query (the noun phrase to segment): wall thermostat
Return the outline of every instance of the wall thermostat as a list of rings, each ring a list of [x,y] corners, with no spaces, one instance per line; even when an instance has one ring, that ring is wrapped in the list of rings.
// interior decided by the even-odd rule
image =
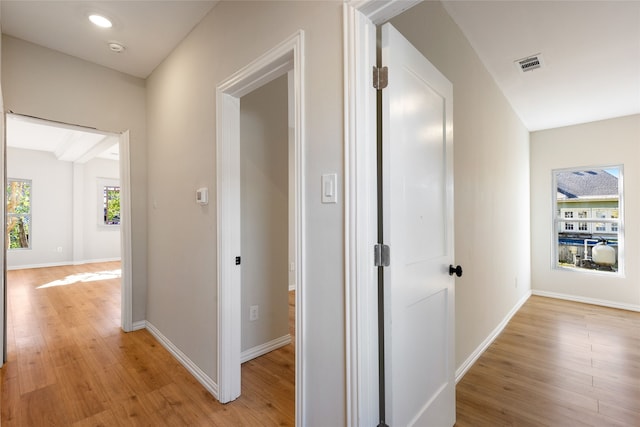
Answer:
[[[200,188],[196,190],[196,202],[201,205],[207,205],[208,203],[208,188]]]

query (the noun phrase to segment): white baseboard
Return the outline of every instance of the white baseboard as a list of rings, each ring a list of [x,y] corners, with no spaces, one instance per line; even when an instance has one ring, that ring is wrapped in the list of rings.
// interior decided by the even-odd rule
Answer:
[[[11,266],[7,265],[7,270],[19,270],[24,269],[45,268],[52,267],[65,266],[72,265],[72,263],[68,262],[54,262],[54,263],[32,264]]]
[[[493,342],[503,330],[511,319],[528,299],[532,294],[530,290],[520,299],[505,317],[489,335],[471,354],[456,371],[456,385],[466,373]]]
[[[281,337],[275,339],[266,343],[256,346],[241,353],[241,363],[243,363],[250,360],[287,345],[291,343],[291,336],[292,335],[288,334]]]
[[[132,331],[136,331],[138,330],[145,329],[146,327],[147,322],[143,320],[144,321],[141,321],[133,322],[132,327]]]
[[[631,311],[640,312],[640,305],[629,304],[612,301],[578,296],[559,293],[537,290],[533,290],[532,293],[534,295],[546,297],[566,300],[583,303]]]
[[[197,381],[217,399],[218,399],[218,388],[217,384],[180,350],[154,326],[150,322],[146,321],[146,328],[160,343],[164,347],[195,377]]]
[[[77,261],[67,261],[46,263],[36,264],[32,264],[7,266],[7,270],[18,270],[25,269],[44,268],[64,266],[79,265],[94,263],[107,262],[121,261],[121,258],[111,258],[97,259]]]
[[[121,257],[117,257],[115,258],[111,258],[91,259],[85,260],[73,261],[73,265],[80,265],[93,263],[110,262],[121,261]]]

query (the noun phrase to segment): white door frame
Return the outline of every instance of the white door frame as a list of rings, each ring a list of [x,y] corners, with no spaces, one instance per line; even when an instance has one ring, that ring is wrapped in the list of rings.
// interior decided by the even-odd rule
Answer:
[[[373,246],[377,241],[378,230],[377,197],[377,141],[376,93],[372,85],[372,69],[376,64],[376,25],[383,23],[417,4],[423,0],[354,0],[344,5],[344,45],[345,173],[345,278],[347,370],[347,421],[349,426],[366,426],[377,425],[379,421],[378,368],[378,305],[377,290],[378,272],[374,264]]]
[[[224,81],[217,87],[216,96],[217,113],[216,120],[217,134],[216,145],[218,301],[218,354],[217,399],[224,403],[231,401],[240,396],[241,386],[240,356],[241,352],[241,268],[234,262],[236,257],[241,255],[240,232],[241,228],[240,213],[240,98],[263,85],[293,70],[294,104],[294,169],[293,173],[295,208],[294,218],[296,281],[295,327],[296,332],[295,353],[296,424],[301,425],[304,418],[303,397],[304,325],[303,321],[304,263],[303,209],[304,191],[303,155],[304,133],[303,123],[304,53],[304,34],[301,30],[296,33]]]
[[[0,367],[2,367],[7,356],[7,335],[6,320],[7,298],[6,280],[7,276],[6,253],[7,242],[6,237],[7,233],[3,231],[0,241],[3,249],[0,252],[0,263],[3,269],[0,284],[0,342]],[[7,181],[6,164],[6,116],[3,105],[2,94],[0,89],[0,107],[2,114],[0,128],[0,165],[2,172],[0,175],[0,184],[2,187],[2,201],[0,204],[0,211],[2,223],[6,225],[6,185]]]
[[[132,254],[132,225],[131,194],[130,151],[130,140],[129,129],[120,134],[119,141],[120,193],[120,202],[121,220],[120,224],[121,266],[121,327],[125,333],[134,330],[133,317]],[[136,329],[141,329],[145,325],[141,323]]]

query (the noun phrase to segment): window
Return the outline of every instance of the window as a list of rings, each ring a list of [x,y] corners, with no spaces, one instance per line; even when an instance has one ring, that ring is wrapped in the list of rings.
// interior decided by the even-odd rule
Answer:
[[[103,225],[120,225],[120,186],[106,185],[103,188]]]
[[[6,195],[6,221],[7,241],[8,249],[30,249],[31,235],[31,196],[32,184],[31,180],[17,179],[13,179],[9,178],[7,182]]]
[[[618,273],[622,271],[623,260],[622,251],[624,238],[623,233],[622,203],[623,197],[623,174],[622,166],[582,169],[553,170],[554,216],[554,267]]]

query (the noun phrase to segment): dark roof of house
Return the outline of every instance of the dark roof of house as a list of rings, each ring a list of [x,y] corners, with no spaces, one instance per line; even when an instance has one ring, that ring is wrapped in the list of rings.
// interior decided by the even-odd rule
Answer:
[[[604,170],[598,169],[589,170],[558,172],[556,173],[557,181],[557,191],[569,199],[583,198],[584,197],[593,198],[599,196],[616,196],[619,194],[618,189],[618,178]]]

